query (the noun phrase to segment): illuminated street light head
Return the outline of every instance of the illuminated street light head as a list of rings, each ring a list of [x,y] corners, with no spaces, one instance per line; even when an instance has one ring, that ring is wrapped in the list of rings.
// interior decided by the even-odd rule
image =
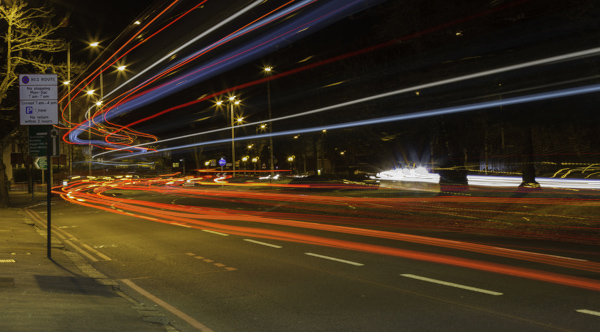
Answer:
[[[243,117],[239,117],[238,119],[237,117],[237,121],[240,125],[243,121]]]
[[[100,100],[95,103],[97,105],[95,106],[100,106],[102,103],[102,101]]]
[[[271,72],[272,68],[273,67],[268,66],[264,68],[264,71],[268,73]]]
[[[99,42],[93,42],[89,44],[91,47],[98,47],[99,46]]]
[[[120,71],[124,71],[126,67],[125,65],[122,65],[116,68],[118,69],[116,70]]]
[[[96,90],[88,90],[86,93],[89,95],[93,95],[95,91]]]
[[[218,106],[221,106],[223,102],[220,100],[216,102],[217,107]]]
[[[263,129],[267,128],[266,127],[266,124],[261,124],[260,128]]]
[[[239,105],[240,103],[240,101],[239,100],[235,100],[234,103],[235,105]]]
[[[70,81],[65,81],[64,80],[63,85],[69,85],[70,83]]]
[[[235,96],[231,96],[230,98],[229,96],[229,101],[234,101],[235,100]]]

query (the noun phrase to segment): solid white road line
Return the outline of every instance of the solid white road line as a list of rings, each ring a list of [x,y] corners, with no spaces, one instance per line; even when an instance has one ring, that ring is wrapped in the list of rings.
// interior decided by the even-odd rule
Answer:
[[[121,279],[121,281],[136,291],[140,294],[146,297],[162,307],[167,310],[179,317],[197,329],[203,332],[215,332],[207,327],[181,311],[157,297],[145,290],[138,286],[138,285],[127,279]]]
[[[584,309],[579,309],[581,310],[576,310],[577,312],[591,315],[600,316],[600,312],[598,312],[590,310]]]
[[[244,239],[244,241],[245,241],[261,245],[276,248],[282,248],[282,246],[271,244],[254,240],[250,239]]]
[[[477,288],[458,284],[429,278],[419,276],[410,274],[400,274],[401,276],[414,279],[443,285],[453,287],[459,288],[463,289],[482,293],[492,295],[498,296],[499,295],[503,295],[503,293],[492,291]]]
[[[202,230],[202,231],[213,234],[224,236],[229,236],[229,234],[227,234],[219,232],[208,230]]]
[[[326,259],[339,262],[357,266],[363,266],[364,264],[346,260],[344,260],[328,256],[321,255],[312,253],[304,253],[307,255],[320,258]]]

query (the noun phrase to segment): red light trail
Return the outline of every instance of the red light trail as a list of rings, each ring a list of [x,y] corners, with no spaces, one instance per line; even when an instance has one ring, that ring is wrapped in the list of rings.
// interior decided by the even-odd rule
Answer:
[[[363,218],[361,214],[352,218],[346,217],[329,216],[325,219],[315,220],[312,215],[304,213],[272,213],[159,203],[113,197],[104,193],[111,189],[141,191],[146,190],[185,197],[227,199],[254,204],[261,201],[298,204],[304,208],[308,205],[335,206],[341,207],[350,204],[355,208],[368,209],[378,205],[381,210],[405,211],[413,206],[412,212],[427,213],[429,209],[439,208],[449,212],[453,209],[451,204],[460,203],[462,211],[482,212],[481,204],[486,204],[488,215],[500,212],[502,208],[490,210],[489,205],[497,206],[518,204],[522,206],[537,205],[584,205],[590,207],[600,207],[600,200],[541,199],[469,197],[387,198],[339,197],[256,192],[236,190],[223,190],[189,189],[159,185],[160,181],[170,180],[157,178],[146,181],[130,180],[107,182],[80,182],[64,187],[58,193],[69,202],[124,215],[133,216],[151,221],[197,229],[216,231],[229,234],[347,249],[463,267],[600,291],[600,281],[474,260],[408,250],[284,231],[232,225],[232,222],[264,223],[301,229],[308,229],[435,246],[551,265],[599,273],[600,263],[516,250],[460,241],[454,241],[394,232],[347,226],[343,224],[353,219],[355,223],[362,221],[362,225],[367,225],[377,218]],[[434,213],[426,218],[433,218]]]

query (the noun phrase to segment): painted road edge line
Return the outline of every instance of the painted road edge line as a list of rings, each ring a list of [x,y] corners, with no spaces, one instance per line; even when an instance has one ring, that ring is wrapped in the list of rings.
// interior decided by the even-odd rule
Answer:
[[[336,258],[328,256],[321,255],[312,253],[304,253],[307,255],[311,256],[325,259],[334,261],[348,264],[356,266],[363,266],[364,264],[346,260]]]
[[[215,332],[207,327],[181,311],[157,297],[142,288],[128,279],[120,279],[120,281],[136,291],[140,294],[151,300],[162,307],[180,318],[199,330],[203,332]]]
[[[399,274],[404,277],[405,277],[419,280],[438,284],[468,290],[496,296],[503,295],[503,293],[482,289],[468,286],[449,282],[429,278],[410,274]]]
[[[580,310],[576,310],[576,312],[597,316],[600,316],[600,312],[584,309],[578,309]]]
[[[244,241],[253,243],[265,246],[276,248],[282,248],[282,246],[271,244],[254,240],[250,239],[244,239]]]

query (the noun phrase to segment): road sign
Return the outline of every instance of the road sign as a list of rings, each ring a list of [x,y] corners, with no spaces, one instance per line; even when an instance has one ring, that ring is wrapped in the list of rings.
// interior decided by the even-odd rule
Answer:
[[[49,125],[58,124],[58,106],[56,100],[39,101],[33,100],[21,100],[20,107],[20,125]]]
[[[59,87],[55,86],[26,86],[20,85],[20,100],[56,100],[58,95],[57,92]]]
[[[35,86],[58,86],[58,80],[56,74],[19,74],[19,81],[20,85]]]
[[[19,74],[20,94],[20,125],[51,125],[59,123],[58,119],[57,86],[57,74]]]
[[[218,161],[219,165],[219,166],[223,167],[224,166],[227,164],[225,159],[223,158],[222,158]]]
[[[34,167],[35,165],[36,169],[47,170],[47,158],[45,157],[37,157],[34,162]]]
[[[47,126],[29,126],[29,156],[34,157],[47,157]],[[55,127],[54,129],[53,127],[51,136],[52,138],[52,156],[59,156],[60,152],[59,150],[58,131]]]

